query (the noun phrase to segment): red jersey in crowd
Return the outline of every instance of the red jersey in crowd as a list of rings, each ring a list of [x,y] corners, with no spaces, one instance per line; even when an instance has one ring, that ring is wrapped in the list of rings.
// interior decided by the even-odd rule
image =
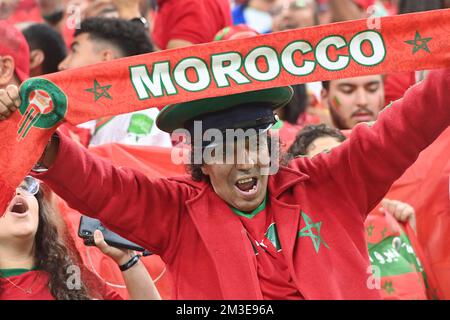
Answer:
[[[0,270],[0,286],[2,289],[0,292],[0,300],[55,300],[55,299],[50,291],[49,284],[49,276],[46,272],[34,269],[33,270],[19,269],[8,269],[6,270]],[[97,288],[95,289],[102,293],[103,299],[108,300],[122,300],[122,297],[104,283],[102,283],[103,288]]]
[[[153,41],[160,49],[165,50],[170,40],[174,39],[183,40],[196,44],[209,42],[213,41],[214,37],[218,31],[232,24],[230,4],[228,0],[158,0],[158,8],[154,23],[153,35]]]

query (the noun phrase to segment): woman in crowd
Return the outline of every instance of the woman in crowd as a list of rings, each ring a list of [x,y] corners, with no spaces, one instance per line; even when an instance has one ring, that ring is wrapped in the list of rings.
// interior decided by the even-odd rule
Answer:
[[[0,219],[0,300],[10,299],[19,300],[77,300],[96,299],[119,300],[123,298],[109,288],[105,283],[96,277],[80,263],[81,259],[73,248],[68,238],[63,236],[62,222],[51,205],[45,190],[36,179],[27,176],[16,191],[15,196],[6,211]],[[101,251],[115,260],[121,267],[122,273],[131,299],[161,299],[152,280],[144,266],[132,252],[111,247],[107,245],[101,232],[97,231],[94,237],[95,243]]]

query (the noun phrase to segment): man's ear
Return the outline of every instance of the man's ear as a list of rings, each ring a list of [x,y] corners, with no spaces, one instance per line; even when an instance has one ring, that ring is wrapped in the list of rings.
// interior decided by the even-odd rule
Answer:
[[[321,91],[321,98],[322,102],[326,101],[328,99],[329,95],[329,91],[327,89],[323,88]]]
[[[105,62],[114,60],[118,58],[120,58],[119,57],[114,50],[110,49],[104,49],[101,53],[102,57],[102,61]]]
[[[45,57],[44,53],[43,51],[39,49],[35,49],[30,52],[30,69],[34,69],[39,67],[43,64]]]
[[[14,62],[13,58],[10,56],[4,56],[0,57],[0,87],[4,87],[10,84],[14,78],[15,63]]]
[[[202,173],[207,176],[209,176],[209,168],[207,166],[203,165],[201,168]]]

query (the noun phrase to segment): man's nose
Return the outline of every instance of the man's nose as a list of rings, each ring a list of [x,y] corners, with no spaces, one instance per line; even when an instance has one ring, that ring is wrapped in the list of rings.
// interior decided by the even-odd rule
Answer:
[[[238,151],[236,154],[236,168],[240,170],[248,170],[254,167],[257,162],[255,157],[256,155],[245,148],[243,148],[243,150]]]
[[[367,106],[368,102],[367,92],[365,90],[361,88],[356,91],[356,102],[357,106],[362,107],[363,107]]]

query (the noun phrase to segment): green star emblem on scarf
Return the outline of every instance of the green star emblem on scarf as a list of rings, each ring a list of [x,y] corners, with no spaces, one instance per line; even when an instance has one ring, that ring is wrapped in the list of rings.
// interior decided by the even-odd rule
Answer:
[[[320,248],[321,242],[328,249],[330,248],[329,247],[322,238],[320,234],[320,230],[321,228],[322,222],[319,222],[313,223],[312,219],[306,214],[306,213],[302,212],[302,217],[307,225],[304,228],[299,231],[298,236],[299,237],[310,237],[313,243],[313,244],[317,254],[318,253]],[[316,235],[313,231],[313,229],[315,229],[317,233]]]
[[[375,227],[374,228],[373,224],[371,224],[366,228],[368,236],[371,237],[372,237],[373,231]]]
[[[381,237],[384,238],[387,231],[388,231],[386,227],[381,231]]]
[[[384,289],[388,294],[392,294],[395,291],[393,287],[392,281],[386,281],[382,287],[382,289]]]
[[[413,45],[413,54],[415,54],[422,49],[429,53],[430,53],[430,50],[428,46],[428,42],[432,40],[432,38],[422,38],[419,32],[417,30],[415,36],[414,40],[409,40],[404,42],[410,45]]]
[[[95,100],[96,103],[100,98],[104,97],[112,100],[112,98],[108,91],[112,86],[113,85],[109,85],[101,86],[97,80],[95,78],[94,82],[94,86],[93,88],[85,89],[85,91],[89,92],[94,94]]]

